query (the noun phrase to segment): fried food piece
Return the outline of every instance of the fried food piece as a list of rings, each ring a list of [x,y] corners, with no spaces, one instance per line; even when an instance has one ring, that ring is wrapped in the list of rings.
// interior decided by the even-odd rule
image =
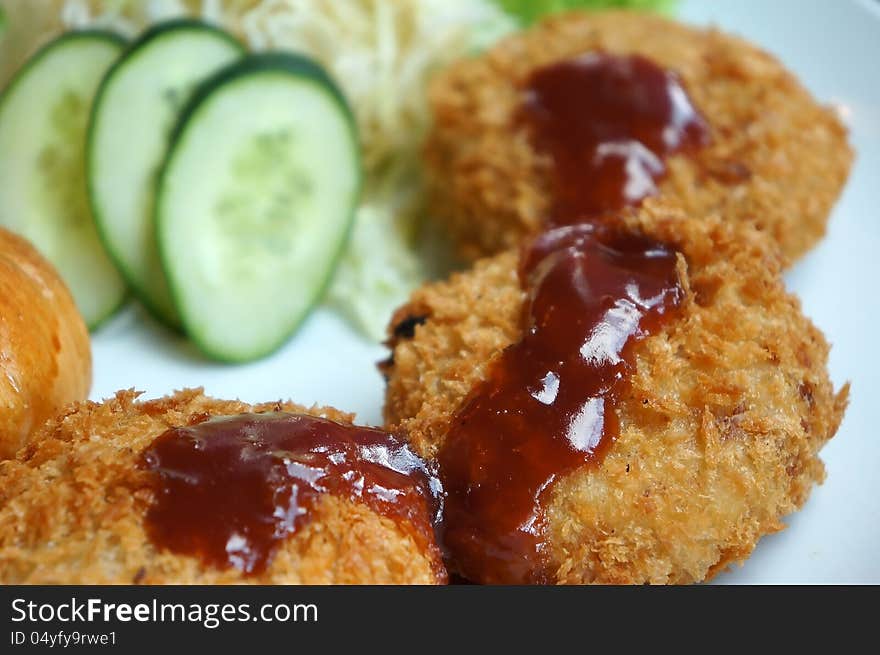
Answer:
[[[307,409],[288,403],[250,404],[207,398],[200,390],[186,390],[158,400],[138,402],[135,391],[122,391],[104,403],[87,402],[71,408],[65,416],[47,425],[15,459],[0,463],[0,581],[4,584],[192,583],[327,584],[389,583],[432,584],[440,581],[437,552],[420,550],[411,536],[394,521],[371,510],[367,505],[327,494],[311,510],[311,520],[280,544],[265,572],[248,576],[235,569],[205,567],[198,558],[155,548],[144,529],[145,516],[155,497],[150,472],[138,468],[139,454],[169,427],[187,425],[204,417],[252,412],[280,411],[303,412],[348,424],[351,417],[332,409]]]
[[[738,38],[712,30],[700,30],[643,12],[608,12],[557,16],[533,29],[505,39],[482,57],[463,60],[437,76],[430,91],[434,125],[424,152],[433,214],[447,225],[464,256],[472,259],[517,245],[524,236],[537,232],[551,209],[550,157],[534,149],[526,127],[516,117],[526,79],[538,68],[591,51],[641,55],[678,74],[710,128],[711,143],[692,155],[678,155],[668,158],[668,175],[658,190],[693,216],[719,215],[731,223],[749,223],[775,241],[789,260],[801,256],[824,235],[828,215],[846,180],[853,156],[843,126],[831,110],[821,106],[775,58]]]
[[[707,579],[750,554],[761,536],[785,528],[781,518],[800,507],[825,473],[817,451],[835,434],[847,403],[848,387],[835,394],[826,370],[828,347],[821,333],[802,315],[797,299],[786,292],[780,277],[781,261],[775,250],[753,229],[736,230],[717,219],[692,220],[652,199],[623,219],[627,228],[678,247],[688,262],[682,282],[687,293],[679,316],[634,346],[631,382],[618,403],[619,436],[598,466],[588,464],[557,480],[543,499],[550,569],[559,583],[690,583]],[[455,416],[474,387],[486,379],[497,355],[521,337],[524,295],[517,276],[518,252],[510,251],[478,262],[472,270],[417,290],[408,304],[397,312],[390,327],[393,353],[385,368],[387,380],[386,420],[408,435],[416,451],[424,457],[437,456]]]
[[[67,288],[53,267],[24,239],[0,227],[0,459],[11,457],[26,441],[30,434],[69,403],[86,399],[91,385],[91,351],[88,331]]]

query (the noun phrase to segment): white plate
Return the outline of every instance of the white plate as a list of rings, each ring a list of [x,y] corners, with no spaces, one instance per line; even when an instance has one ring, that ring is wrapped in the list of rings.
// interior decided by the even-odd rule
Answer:
[[[872,263],[880,252],[880,93],[880,4],[873,0],[703,1],[684,2],[680,18],[696,24],[713,24],[754,41],[779,56],[817,97],[843,107],[858,156],[851,178],[831,222],[829,236],[786,277],[789,287],[801,296],[804,309],[833,343],[829,369],[836,385],[852,381],[851,405],[837,437],[822,451],[829,477],[800,512],[789,519],[789,529],[764,539],[743,568],[718,576],[719,583],[880,583],[880,478],[875,467],[880,465],[880,442],[871,407],[880,384],[877,344],[878,295]],[[359,421],[380,424],[384,385],[374,363],[386,354],[381,346],[367,343],[327,309],[316,312],[300,332],[283,350],[267,360],[244,366],[226,366],[206,362],[188,343],[169,334],[132,306],[93,337],[95,376],[92,397],[99,400],[122,388],[135,387],[153,398],[187,386],[204,386],[209,395],[255,401],[291,398],[302,404],[327,404],[358,413]]]

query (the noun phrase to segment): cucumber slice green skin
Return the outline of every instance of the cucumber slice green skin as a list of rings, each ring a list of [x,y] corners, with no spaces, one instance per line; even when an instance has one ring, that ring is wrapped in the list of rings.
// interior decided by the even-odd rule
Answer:
[[[124,305],[128,298],[128,290],[103,248],[96,234],[94,240],[88,239],[84,245],[93,257],[91,262],[82,257],[75,267],[80,269],[91,268],[93,273],[99,273],[96,279],[103,284],[99,291],[95,285],[85,289],[71,280],[69,276],[80,271],[73,271],[60,263],[49,253],[42,253],[59,271],[73,295],[89,329],[93,332],[100,328]],[[126,43],[125,37],[108,30],[91,29],[72,31],[62,34],[46,44],[30,57],[12,78],[0,95],[0,120],[9,104],[15,99],[16,93],[32,74],[39,73],[39,69],[44,62],[59,49],[74,46],[79,42],[101,43],[116,48],[116,55],[123,50]],[[43,251],[45,246],[14,224],[18,217],[11,214],[4,217],[3,201],[6,193],[0,185],[0,223],[30,239],[39,250]],[[81,301],[87,293],[93,297],[98,290],[104,299],[94,311],[85,310]],[[45,107],[47,98],[42,96],[34,106]],[[82,138],[85,139],[85,125],[82,125]],[[88,102],[92,101],[93,94],[89,93]],[[0,121],[0,135],[2,135],[2,119]],[[87,195],[84,187],[81,194]],[[84,196],[86,210],[88,202]],[[0,151],[0,159],[5,154]],[[90,225],[92,216],[88,216]]]
[[[175,94],[185,101],[193,86],[246,53],[245,47],[225,31],[194,19],[174,19],[154,25],[133,42],[106,74],[97,92],[90,117],[86,155],[89,198],[98,232],[110,256],[134,293],[155,318],[171,329],[179,332],[182,327],[171,297],[156,247],[153,220],[153,201],[156,177],[165,154],[177,107],[168,106],[167,93]],[[126,141],[132,125],[138,125],[133,144]],[[122,143],[126,143],[125,152],[109,152]],[[188,57],[179,56],[188,45],[193,49]],[[144,74],[149,75],[149,80],[138,78]],[[163,56],[170,58],[167,63],[161,61]]]
[[[306,57],[290,53],[269,53],[251,55],[219,72],[199,86],[184,109],[171,137],[171,145],[159,176],[155,222],[160,255],[170,284],[172,296],[188,335],[203,353],[214,360],[231,364],[252,361],[270,355],[290,339],[323,296],[332,280],[336,268],[351,235],[355,212],[363,185],[357,125],[351,108],[339,87],[320,66]],[[177,155],[189,132],[198,121],[200,110],[211,101],[213,96],[233,87],[236,83],[264,73],[289,76],[313,85],[328,96],[343,118],[349,134],[355,179],[347,205],[345,223],[327,260],[321,283],[313,286],[302,308],[275,337],[264,340],[250,348],[235,351],[207,336],[203,330],[197,313],[190,312],[184,290],[187,272],[177,269],[173,248],[174,238],[172,220],[165,206],[169,183],[173,176]],[[278,287],[283,291],[289,290],[289,285]]]

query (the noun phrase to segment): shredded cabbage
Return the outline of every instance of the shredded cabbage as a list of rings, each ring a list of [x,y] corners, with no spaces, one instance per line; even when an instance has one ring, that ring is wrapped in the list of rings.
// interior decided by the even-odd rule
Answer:
[[[390,313],[428,274],[424,260],[418,256],[418,238],[424,207],[420,179],[419,150],[430,120],[426,92],[430,74],[453,60],[481,48],[516,25],[492,0],[49,0],[0,0],[0,7],[7,6],[17,37],[16,48],[22,60],[35,46],[63,28],[105,27],[133,36],[146,25],[175,16],[194,15],[232,31],[254,50],[291,49],[303,52],[318,60],[342,87],[354,111],[361,135],[366,184],[350,243],[328,295],[328,301],[343,312],[372,339],[380,339]],[[24,38],[30,38],[29,48],[21,45]]]

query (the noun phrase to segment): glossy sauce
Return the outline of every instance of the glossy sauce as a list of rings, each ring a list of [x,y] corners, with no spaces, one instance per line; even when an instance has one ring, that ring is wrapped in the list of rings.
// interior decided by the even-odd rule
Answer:
[[[554,225],[572,224],[630,205],[637,205],[646,197],[656,194],[658,181],[666,174],[665,158],[673,153],[695,149],[708,142],[708,127],[694,106],[676,75],[639,56],[619,56],[600,53],[590,53],[537,70],[527,81],[521,114],[538,149],[550,154],[553,162],[554,205],[550,222]]]
[[[451,556],[451,568],[472,581],[484,583],[542,583],[554,580],[548,569],[544,540],[543,500],[548,489],[561,476],[585,464],[598,461],[619,433],[615,407],[625,389],[633,364],[633,345],[666,322],[684,297],[677,270],[676,254],[669,247],[645,238],[615,233],[609,228],[584,224],[553,229],[540,236],[523,255],[521,275],[529,294],[526,310],[526,333],[519,342],[506,349],[491,367],[488,379],[478,385],[455,418],[438,457],[446,497],[444,542]]]
[[[147,515],[148,535],[158,547],[199,557],[206,563],[219,568],[234,567],[248,574],[265,571],[278,544],[308,522],[315,502],[324,493],[362,502],[378,513],[391,518],[412,535],[419,546],[432,554],[439,579],[445,577],[432,531],[440,515],[441,487],[431,470],[402,442],[380,430],[351,426],[312,416],[278,412],[214,418],[195,425],[170,429],[157,438],[143,453],[142,466],[157,474],[156,498]]]

